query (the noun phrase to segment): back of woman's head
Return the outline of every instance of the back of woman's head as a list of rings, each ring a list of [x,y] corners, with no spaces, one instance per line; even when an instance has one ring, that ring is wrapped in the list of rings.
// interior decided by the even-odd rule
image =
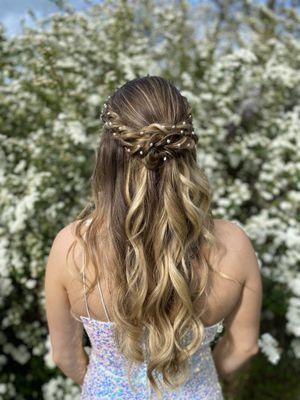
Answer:
[[[148,377],[159,396],[159,392],[152,372],[162,373],[164,383],[176,388],[187,376],[187,359],[199,348],[204,334],[204,328],[200,317],[204,311],[209,265],[203,253],[204,246],[213,243],[213,221],[210,209],[211,194],[209,185],[203,170],[197,165],[196,148],[198,137],[193,127],[191,109],[187,100],[173,84],[157,75],[130,80],[109,97],[103,108],[101,115],[104,126],[97,152],[92,178],[92,191],[94,207],[90,213],[84,212],[76,232],[80,236],[80,227],[87,218],[91,218],[84,246],[88,258],[91,257],[96,277],[89,290],[93,290],[99,276],[105,273],[113,287],[112,306],[112,316],[115,323],[116,341],[121,352],[129,359],[136,362],[144,361],[143,340],[147,351]],[[184,344],[182,339],[187,329],[192,332],[191,342]],[[204,306],[199,308],[200,301]]]

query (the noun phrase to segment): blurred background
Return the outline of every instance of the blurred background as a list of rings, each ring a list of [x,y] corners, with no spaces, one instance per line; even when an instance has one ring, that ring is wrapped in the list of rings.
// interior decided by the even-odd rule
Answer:
[[[62,7],[70,9],[70,7],[77,11],[83,11],[93,4],[100,3],[96,1],[74,0],[67,2],[62,1],[40,0],[1,0],[0,3],[1,8],[0,21],[4,26],[7,34],[11,36],[19,34],[22,32],[22,27],[25,23],[28,26],[35,26],[35,19],[40,19],[59,11],[64,12]]]
[[[260,352],[232,383],[221,382],[227,400],[300,400],[300,394],[300,115],[300,1],[261,0],[165,1],[94,1],[0,0],[0,340],[0,399],[79,399],[79,388],[60,373],[53,363],[45,316],[43,284],[46,260],[55,234],[75,218],[81,209],[91,201],[89,182],[95,152],[101,133],[100,113],[107,96],[128,80],[145,75],[159,75],[172,81],[188,99],[193,109],[193,122],[198,137],[198,159],[209,177],[213,190],[213,212],[215,217],[238,221],[251,239],[258,257],[263,278],[264,292],[260,339]]]

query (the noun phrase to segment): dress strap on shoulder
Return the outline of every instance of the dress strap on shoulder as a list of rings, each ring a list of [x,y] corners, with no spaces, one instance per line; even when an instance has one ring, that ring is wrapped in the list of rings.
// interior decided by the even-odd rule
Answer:
[[[97,284],[101,300],[106,316],[107,319],[110,323],[110,320],[107,308],[105,304],[103,295],[99,281],[98,279]]]
[[[85,273],[86,263],[85,251],[83,251],[82,256],[82,262],[83,270],[82,268],[83,282],[83,292],[84,300],[88,317],[90,318],[90,314],[88,305],[86,293],[87,293],[86,282],[86,277]],[[84,231],[83,238],[85,238],[86,234]]]
[[[87,313],[89,318],[91,318],[90,315],[87,298],[86,293],[87,293],[86,284],[86,273],[85,275],[86,261],[85,253],[83,250],[83,257],[82,261],[83,269],[82,267],[83,283],[83,290],[84,300],[86,308]],[[97,284],[101,300],[106,316],[106,317],[109,322],[110,320],[107,308],[105,304],[103,295],[99,281],[98,279]],[[91,218],[90,218],[86,221],[86,225],[87,225],[91,222]],[[86,236],[86,232],[84,232],[83,236],[84,240]]]

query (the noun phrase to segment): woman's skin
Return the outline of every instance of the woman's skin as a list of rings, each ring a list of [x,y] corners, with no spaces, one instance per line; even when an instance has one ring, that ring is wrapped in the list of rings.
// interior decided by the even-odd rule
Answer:
[[[227,250],[225,254],[222,250],[212,250],[205,256],[214,269],[228,276],[240,281],[243,285],[221,277],[216,273],[211,273],[210,280],[211,294],[208,295],[207,310],[202,317],[203,326],[210,326],[224,318],[223,324],[225,328],[225,332],[213,349],[212,353],[219,376],[224,379],[231,379],[259,350],[258,344],[262,295],[262,284],[259,266],[252,243],[242,228],[227,220],[215,219],[215,235]],[[86,316],[86,310],[83,298],[83,285],[70,274],[71,269],[75,272],[77,268],[71,256],[66,264],[67,250],[75,238],[74,234],[76,222],[72,222],[58,232],[52,244],[46,266],[45,283],[46,311],[54,362],[64,374],[78,384],[82,385],[89,361],[88,356],[83,347],[83,325],[72,316]],[[91,317],[103,321],[107,320],[96,288],[88,298]],[[99,280],[109,315],[111,315],[111,298],[106,281]],[[75,261],[78,267],[82,261],[82,249],[79,243],[75,248]],[[86,268],[87,281],[93,280],[92,268]]]
[[[45,289],[46,311],[51,343],[53,361],[66,376],[70,378],[79,385],[82,385],[89,359],[87,354],[83,346],[83,325],[72,316],[71,312],[71,305],[67,288],[70,282],[73,280],[69,271],[75,268],[71,255],[66,263],[66,255],[69,248],[75,237],[75,223],[72,222],[58,232],[52,244],[46,265],[45,284]],[[78,243],[75,248],[75,262],[81,263],[81,250]],[[79,292],[83,299],[82,287]]]

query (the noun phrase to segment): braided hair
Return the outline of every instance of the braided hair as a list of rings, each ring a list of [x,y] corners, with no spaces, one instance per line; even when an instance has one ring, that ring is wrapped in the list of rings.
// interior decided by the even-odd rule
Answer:
[[[114,137],[130,156],[138,157],[146,167],[147,169],[152,170],[156,169],[162,166],[164,162],[171,158],[176,158],[188,151],[194,149],[198,141],[198,137],[195,133],[193,126],[192,119],[191,108],[188,104],[186,97],[182,96],[183,100],[187,105],[186,109],[187,119],[175,124],[167,124],[159,122],[155,122],[145,126],[141,126],[139,130],[133,128],[129,126],[124,125],[121,118],[114,109],[110,101],[111,96],[109,96],[103,107],[101,114],[101,118],[104,123],[104,129]]]

